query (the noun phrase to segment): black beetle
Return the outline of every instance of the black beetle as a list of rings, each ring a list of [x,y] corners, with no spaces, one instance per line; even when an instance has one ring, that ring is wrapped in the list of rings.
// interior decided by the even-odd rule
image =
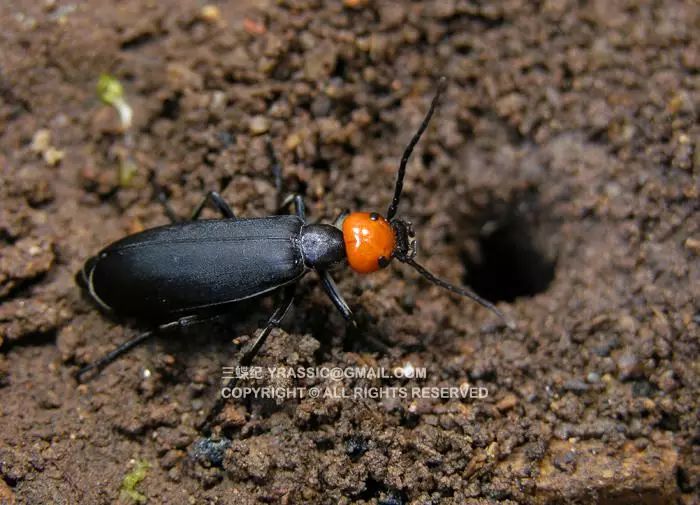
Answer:
[[[471,298],[505,319],[497,308],[468,289],[452,285],[436,277],[415,261],[416,241],[410,222],[395,217],[401,195],[406,167],[410,154],[426,128],[445,87],[443,77],[425,118],[403,153],[396,181],[394,196],[385,218],[376,213],[342,213],[333,224],[308,224],[305,219],[304,204],[300,195],[290,195],[280,207],[280,212],[294,203],[296,214],[240,220],[218,193],[210,191],[187,222],[179,222],[165,201],[161,199],[173,223],[134,234],[113,243],[88,260],[75,277],[96,304],[109,313],[160,323],[155,329],[136,336],[103,357],[79,370],[78,377],[95,368],[99,369],[157,332],[174,327],[190,325],[222,314],[230,304],[276,291],[281,293],[280,302],[253,344],[240,360],[241,366],[250,363],[273,328],[278,326],[292,304],[296,282],[312,269],[318,273],[325,291],[347,322],[356,326],[350,309],[338,290],[329,272],[335,266],[347,263],[357,272],[368,273],[384,267],[394,258],[410,265],[431,282],[457,294]],[[198,220],[202,210],[209,201],[222,213],[222,219]],[[279,189],[281,185],[280,169],[271,146],[268,142]]]

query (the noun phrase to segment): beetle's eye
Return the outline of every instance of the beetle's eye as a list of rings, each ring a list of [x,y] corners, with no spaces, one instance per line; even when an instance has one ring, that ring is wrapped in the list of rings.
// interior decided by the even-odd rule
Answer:
[[[394,231],[387,220],[375,213],[368,213],[358,212],[349,214],[343,222],[342,228],[348,261],[351,268],[360,273],[368,273],[376,271],[388,265],[392,257],[396,242]]]

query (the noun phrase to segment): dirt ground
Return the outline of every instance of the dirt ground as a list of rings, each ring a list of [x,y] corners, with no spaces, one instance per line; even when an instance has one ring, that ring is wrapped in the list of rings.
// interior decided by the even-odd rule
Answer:
[[[379,504],[498,503],[697,503],[700,490],[699,368],[700,228],[698,217],[700,182],[700,8],[695,0],[661,2],[548,0],[371,2],[367,0],[203,2],[10,0],[0,4],[0,438],[0,504],[199,503],[375,503]],[[361,332],[389,345],[386,353],[351,335],[312,275],[302,280],[296,305],[256,361],[263,366],[426,367],[427,379],[347,379],[343,387],[477,386],[489,391],[482,399],[308,398],[279,401],[251,398],[229,402],[217,426],[231,442],[207,460],[198,426],[218,393],[222,367],[235,365],[239,352],[272,308],[271,299],[234,312],[230,321],[162,335],[80,385],[74,372],[143,328],[106,318],[82,296],[72,277],[89,256],[124,234],[168,222],[148,181],[162,185],[177,213],[187,215],[207,190],[220,189],[239,216],[263,216],[275,210],[275,191],[264,141],[269,134],[284,165],[286,189],[304,193],[310,218],[329,220],[343,208],[385,211],[401,152],[420,122],[441,74],[449,79],[442,105],[410,163],[401,210],[417,226],[421,260],[441,277],[470,284],[518,322],[512,331],[489,312],[427,283],[406,267],[396,264],[372,276],[339,273],[337,282],[358,315]],[[95,85],[103,72],[118,78],[134,113],[128,141],[113,107],[100,102]],[[331,379],[263,380],[256,385],[335,387]]]

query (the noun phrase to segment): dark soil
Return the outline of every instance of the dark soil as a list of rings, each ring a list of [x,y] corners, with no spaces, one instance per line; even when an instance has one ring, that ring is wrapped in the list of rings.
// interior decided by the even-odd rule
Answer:
[[[9,1],[0,4],[0,343],[0,503],[135,503],[122,490],[124,478],[143,460],[151,465],[134,488],[152,503],[186,504],[203,503],[695,503],[700,490],[699,368],[700,230],[698,215],[700,184],[700,8],[695,0],[661,2],[473,1],[259,1],[216,3],[218,11],[199,2]],[[339,273],[337,282],[358,315],[362,332],[389,345],[389,354],[348,336],[343,322],[311,275],[302,282],[296,306],[257,359],[264,366],[426,366],[427,380],[347,380],[344,386],[482,386],[490,393],[484,400],[296,399],[280,402],[251,399],[229,403],[221,419],[222,433],[232,440],[217,467],[190,456],[200,437],[196,427],[216,397],[223,366],[235,365],[240,349],[271,310],[271,300],[248,308],[231,322],[163,335],[126,356],[81,386],[73,377],[75,371],[141,329],[103,316],[81,294],[72,277],[89,255],[125,234],[167,222],[148,178],[164,188],[178,214],[187,215],[207,190],[220,189],[239,216],[262,216],[275,210],[275,190],[264,142],[268,132],[284,164],[286,189],[303,192],[311,218],[329,220],[343,208],[383,211],[389,202],[398,159],[425,112],[440,75],[450,82],[440,110],[410,163],[401,212],[417,226],[422,261],[440,276],[472,285],[517,321],[517,330],[506,329],[491,312],[430,285],[400,264],[368,277]],[[133,148],[125,142],[115,110],[99,102],[95,83],[105,71],[119,78],[134,111]],[[137,174],[120,181],[119,165],[132,158]],[[333,386],[333,381],[306,381],[295,385]]]

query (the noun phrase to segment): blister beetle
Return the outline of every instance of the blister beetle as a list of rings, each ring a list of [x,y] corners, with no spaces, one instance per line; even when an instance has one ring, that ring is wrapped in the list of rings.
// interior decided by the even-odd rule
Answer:
[[[173,224],[146,230],[126,237],[108,246],[86,262],[76,278],[94,302],[107,312],[162,323],[154,329],[137,336],[78,372],[79,377],[93,369],[99,369],[157,332],[179,326],[187,326],[210,318],[211,314],[222,314],[230,304],[276,291],[281,293],[280,302],[252,345],[240,360],[242,366],[250,363],[273,328],[278,326],[293,303],[295,284],[310,271],[318,272],[324,291],[348,323],[355,326],[352,312],[337,288],[330,274],[332,268],[345,263],[358,273],[373,272],[385,267],[394,259],[411,266],[429,281],[452,292],[472,299],[505,319],[497,308],[467,288],[455,286],[436,277],[416,261],[416,238],[410,222],[396,217],[409,157],[426,128],[445,88],[446,80],[442,78],[422,123],[405,149],[400,162],[393,198],[384,217],[377,213],[344,212],[331,224],[309,224],[305,218],[304,203],[300,195],[292,195],[283,202],[280,210],[294,204],[295,214],[247,219],[238,218],[218,193],[210,192],[195,210],[189,221],[179,223],[165,202]],[[207,202],[213,204],[222,215],[221,219],[197,220]],[[269,145],[279,189],[280,169],[270,143]]]

